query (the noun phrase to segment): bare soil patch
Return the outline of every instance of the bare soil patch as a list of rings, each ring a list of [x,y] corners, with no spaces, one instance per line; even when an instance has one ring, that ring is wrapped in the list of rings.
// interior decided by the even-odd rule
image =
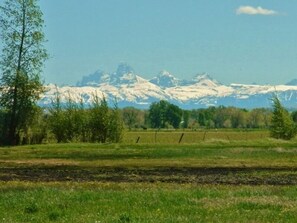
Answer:
[[[267,168],[255,167],[251,168],[247,167],[238,168],[226,167],[204,168],[199,167],[191,168],[187,167],[175,168],[170,167],[146,168],[136,167],[138,168],[110,167],[89,167],[71,166],[67,165],[63,166],[59,165],[60,166],[42,166],[10,167],[0,167],[0,181],[23,181],[42,182],[61,181],[86,182],[90,181],[101,182],[150,182],[185,183],[208,184],[253,185],[297,185],[297,168]]]

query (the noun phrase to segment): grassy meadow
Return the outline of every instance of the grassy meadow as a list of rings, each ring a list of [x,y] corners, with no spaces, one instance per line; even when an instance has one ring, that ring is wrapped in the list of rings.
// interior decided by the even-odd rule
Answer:
[[[297,139],[286,141],[270,139],[267,131],[255,131],[245,132],[228,130],[208,132],[185,132],[182,141],[178,143],[183,132],[127,132],[122,144],[85,144],[81,143],[59,144],[50,144],[0,148],[0,222],[121,222],[297,222]]]
[[[174,184],[147,183],[129,184],[123,183],[117,184],[111,183],[32,183],[9,182],[5,184],[1,183],[0,188],[0,209],[1,217],[0,222],[87,222],[93,223],[98,222],[173,222],[287,222],[296,222],[297,200],[297,187],[261,186],[241,186]]]
[[[218,130],[213,129],[209,130],[187,131],[189,130],[181,131],[170,130],[164,131],[130,131],[125,133],[123,139],[123,143],[136,143],[136,142],[144,144],[158,143],[165,144],[178,144],[181,138],[181,144],[182,143],[186,143],[191,144],[196,143],[200,143],[204,141],[217,140],[235,141],[242,140],[257,140],[265,138],[269,138],[269,130],[243,130],[223,129],[225,130],[220,129]],[[183,133],[182,140],[181,137]]]

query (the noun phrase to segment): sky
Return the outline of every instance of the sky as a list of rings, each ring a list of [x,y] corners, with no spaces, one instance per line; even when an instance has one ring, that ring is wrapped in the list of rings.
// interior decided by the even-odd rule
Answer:
[[[200,73],[207,73],[216,80],[226,84],[234,83],[283,84],[297,77],[297,0],[291,0],[156,0],[40,0],[39,3],[43,12],[46,26],[44,30],[48,41],[45,45],[51,57],[47,62],[42,76],[46,83],[65,84],[74,84],[84,76],[92,73],[99,69],[108,72],[114,72],[120,62],[125,62],[132,66],[137,74],[149,79],[155,76],[162,70],[167,70],[178,78],[189,79]]]

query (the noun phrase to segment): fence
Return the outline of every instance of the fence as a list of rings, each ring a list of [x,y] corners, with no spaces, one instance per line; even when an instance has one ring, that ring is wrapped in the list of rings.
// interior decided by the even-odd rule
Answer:
[[[192,132],[188,131],[184,132],[176,131],[151,131],[145,132],[147,131],[126,132],[123,139],[123,143],[138,143],[149,144],[153,143],[168,144],[191,143],[198,143],[203,141],[216,140],[222,140],[231,141],[242,140],[240,141],[249,140],[258,140],[269,137],[269,131],[265,130],[246,131],[218,130],[219,131],[212,130],[207,131],[194,131]]]

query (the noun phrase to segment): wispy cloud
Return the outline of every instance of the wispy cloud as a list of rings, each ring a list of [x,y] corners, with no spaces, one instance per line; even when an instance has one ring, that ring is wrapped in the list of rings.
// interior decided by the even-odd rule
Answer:
[[[236,14],[239,15],[243,14],[250,15],[262,15],[267,16],[276,15],[280,14],[276,11],[272,10],[263,8],[259,6],[258,7],[246,6],[241,6],[236,10]]]

